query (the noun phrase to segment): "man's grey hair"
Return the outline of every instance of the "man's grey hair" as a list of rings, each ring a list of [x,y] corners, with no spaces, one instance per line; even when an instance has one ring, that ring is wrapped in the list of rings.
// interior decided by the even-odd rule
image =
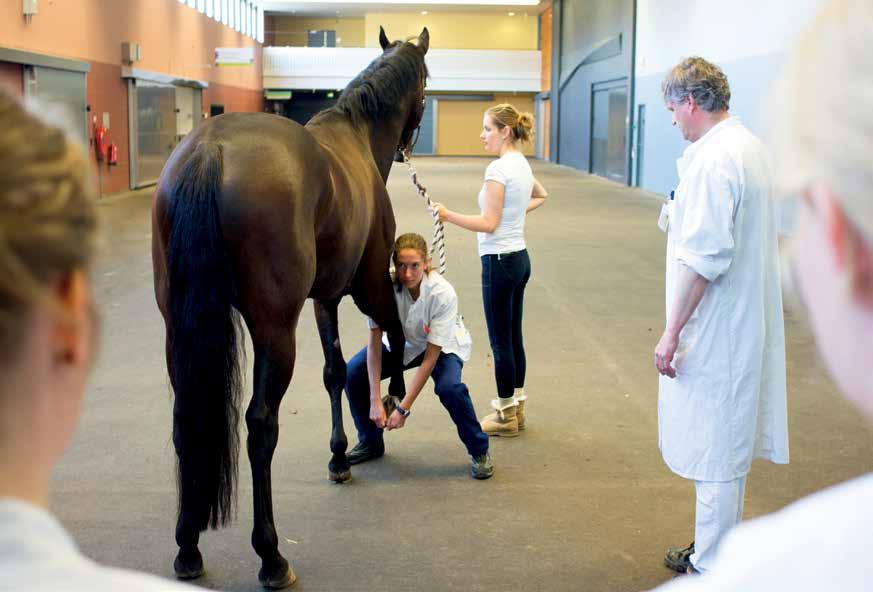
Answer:
[[[702,109],[708,112],[728,111],[731,95],[730,88],[727,78],[721,69],[716,65],[700,57],[695,56],[684,59],[668,73],[662,84],[662,91],[665,102],[680,103],[687,101],[689,96],[694,98],[695,103]]]

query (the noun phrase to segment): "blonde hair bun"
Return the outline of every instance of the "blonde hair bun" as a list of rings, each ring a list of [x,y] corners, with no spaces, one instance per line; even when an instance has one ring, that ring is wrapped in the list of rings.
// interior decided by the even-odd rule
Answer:
[[[513,105],[506,103],[493,106],[486,111],[500,130],[508,126],[512,130],[513,141],[519,141],[523,143],[527,143],[531,141],[533,137],[534,118],[532,114],[528,112],[520,113]]]

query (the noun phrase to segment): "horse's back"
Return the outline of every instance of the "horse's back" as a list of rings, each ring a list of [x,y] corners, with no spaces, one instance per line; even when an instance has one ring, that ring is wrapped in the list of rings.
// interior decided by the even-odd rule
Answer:
[[[165,214],[184,166],[198,156],[198,146],[205,144],[218,145],[221,162],[219,189],[215,197],[224,241],[229,257],[229,271],[233,273],[239,290],[239,305],[246,316],[257,315],[259,309],[272,314],[287,307],[299,307],[307,296],[315,276],[315,229],[318,204],[329,188],[328,164],[318,144],[302,126],[286,118],[260,113],[233,113],[210,119],[187,136],[172,154],[162,173],[155,196],[154,215],[155,231],[165,245],[170,231]]]

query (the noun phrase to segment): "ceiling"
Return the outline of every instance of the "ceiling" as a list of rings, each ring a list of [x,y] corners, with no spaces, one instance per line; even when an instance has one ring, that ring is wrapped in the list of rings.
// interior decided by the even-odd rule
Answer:
[[[262,2],[263,9],[269,13],[308,18],[362,18],[369,12],[401,12],[405,13],[427,11],[431,13],[446,12],[466,12],[504,14],[511,11],[520,16],[527,14],[537,15],[549,6],[549,0],[423,0],[419,1],[399,0],[384,0],[380,2],[364,0],[321,0],[317,1],[299,0],[267,0]]]

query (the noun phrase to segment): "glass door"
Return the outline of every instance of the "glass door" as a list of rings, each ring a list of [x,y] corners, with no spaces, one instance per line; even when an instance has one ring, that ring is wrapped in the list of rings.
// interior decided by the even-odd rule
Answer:
[[[131,187],[136,188],[155,183],[176,144],[177,126],[176,99],[176,86],[139,79],[131,79],[129,91],[131,122]]]
[[[627,183],[627,116],[628,86],[625,78],[621,80],[608,83],[599,83],[592,86],[592,115],[590,145],[590,162],[589,171],[593,174],[623,183]]]

